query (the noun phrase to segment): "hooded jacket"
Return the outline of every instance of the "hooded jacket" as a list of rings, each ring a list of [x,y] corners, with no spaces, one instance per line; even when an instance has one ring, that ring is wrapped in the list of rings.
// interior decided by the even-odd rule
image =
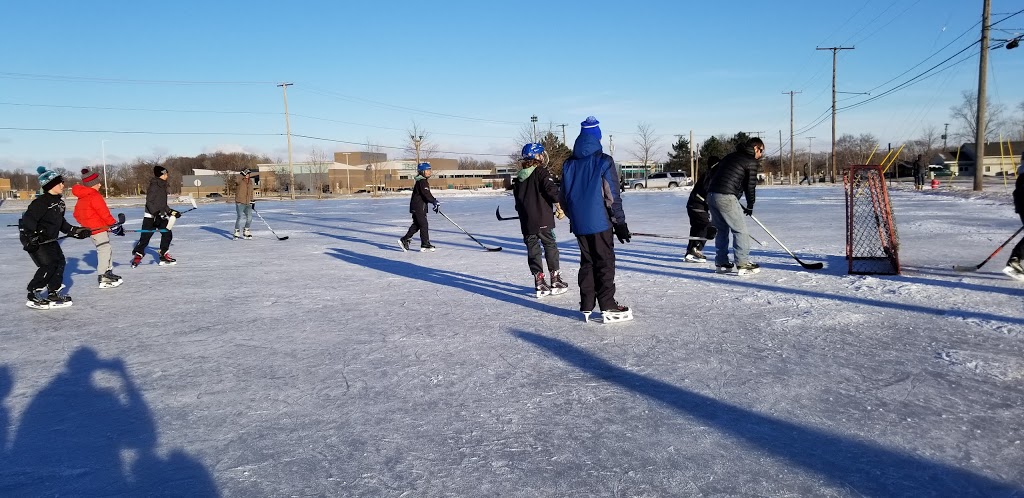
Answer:
[[[237,175],[235,182],[236,186],[235,203],[238,204],[249,204],[253,201],[254,195],[254,184],[251,177],[247,178],[243,175]]]
[[[152,179],[147,189],[145,209],[145,216],[150,218],[170,215],[167,201],[168,191],[168,182],[157,177]]]
[[[111,214],[101,193],[94,188],[75,183],[72,187],[72,194],[78,198],[73,215],[81,226],[92,229],[93,235],[106,231],[108,227],[117,223]]]
[[[430,190],[428,178],[421,175],[417,175],[410,201],[409,213],[426,213],[426,204],[433,204],[437,202]]]
[[[521,169],[513,181],[513,193],[515,200],[515,207],[520,219],[521,229],[524,235],[538,234],[543,229],[552,229],[555,225],[554,215],[552,205],[558,201],[559,190],[547,169],[541,165]]]
[[[733,195],[738,198],[745,196],[748,209],[753,209],[755,203],[758,167],[758,160],[754,158],[753,149],[748,147],[729,154],[721,160],[711,176],[708,192],[715,193]]]
[[[611,229],[613,224],[625,223],[625,216],[619,191],[619,179],[612,157],[603,153],[599,138],[582,132],[575,141],[572,156],[563,163],[563,176],[560,191],[561,207],[570,219],[570,231],[578,236],[603,232]]]
[[[1015,188],[1013,192],[1013,196],[1015,212],[1021,215],[1024,220],[1024,175],[1024,163],[1018,169],[1016,176]]]
[[[62,196],[47,192],[33,200],[29,205],[19,224],[26,234],[39,234],[43,240],[56,239],[60,233],[69,234],[73,226],[64,219],[66,207]]]

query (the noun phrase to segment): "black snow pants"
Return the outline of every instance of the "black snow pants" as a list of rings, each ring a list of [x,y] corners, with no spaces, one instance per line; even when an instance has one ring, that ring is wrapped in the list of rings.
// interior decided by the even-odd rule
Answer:
[[[139,240],[133,250],[134,254],[144,255],[147,247],[154,233],[155,232],[142,232]],[[166,220],[159,220],[155,218],[144,218],[142,224],[142,230],[159,230],[167,226]],[[161,232],[161,239],[159,249],[161,255],[168,252],[173,236],[170,230]]]
[[[53,291],[61,288],[66,261],[60,245],[56,242],[39,245],[39,249],[29,254],[32,260],[38,268],[28,286],[28,291],[34,291],[46,287]]]
[[[717,234],[717,229],[712,225],[708,211],[702,210],[688,209],[687,214],[689,219],[690,229],[689,235],[692,237],[699,237],[707,239],[714,239]],[[703,251],[706,241],[704,240],[689,240],[687,247],[687,252],[698,251]]]
[[[552,229],[548,228],[542,228],[538,234],[528,234],[524,235],[524,239],[527,249],[528,266],[533,276],[544,271],[542,256],[542,245],[543,247],[543,260],[546,260],[548,272],[552,273],[559,270],[559,254],[554,233]]]
[[[601,310],[614,309],[617,304],[615,300],[615,258],[613,244],[613,231],[610,229],[599,233],[577,236],[581,259],[578,280],[581,298],[581,311],[594,311],[595,303],[599,305]]]
[[[413,222],[403,239],[406,240],[410,240],[418,231],[420,236],[421,247],[429,247],[431,246],[429,238],[429,226],[425,208],[423,211],[412,213]]]

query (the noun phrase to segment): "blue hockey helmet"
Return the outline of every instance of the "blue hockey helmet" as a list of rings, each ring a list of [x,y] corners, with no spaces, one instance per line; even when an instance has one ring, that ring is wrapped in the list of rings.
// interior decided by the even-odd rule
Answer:
[[[418,172],[422,172],[428,170],[432,169],[431,168],[430,164],[426,162],[423,162],[418,164],[417,169]]]
[[[542,160],[542,155],[545,151],[543,145],[539,143],[528,143],[523,147],[521,155],[523,160],[530,159]]]

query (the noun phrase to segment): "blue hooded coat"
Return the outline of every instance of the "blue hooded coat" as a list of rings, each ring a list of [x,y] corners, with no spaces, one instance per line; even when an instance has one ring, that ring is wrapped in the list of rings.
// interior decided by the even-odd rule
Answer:
[[[599,136],[586,133],[581,133],[575,142],[572,156],[563,163],[560,192],[561,206],[570,220],[570,231],[578,236],[594,234],[609,230],[613,224],[626,223],[618,188],[619,184],[618,175],[612,157],[603,153]]]

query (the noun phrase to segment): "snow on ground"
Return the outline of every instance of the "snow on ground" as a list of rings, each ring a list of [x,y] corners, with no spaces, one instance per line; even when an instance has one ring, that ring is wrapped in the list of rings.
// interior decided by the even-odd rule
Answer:
[[[751,222],[751,233],[771,244],[752,253],[765,271],[749,278],[714,274],[709,265],[682,264],[679,241],[638,237],[618,248],[618,299],[635,309],[635,321],[608,325],[581,322],[575,283],[579,254],[564,222],[557,229],[569,294],[535,300],[517,221],[496,221],[494,208],[514,214],[511,196],[439,194],[445,213],[487,245],[505,250],[489,254],[441,216],[429,214],[436,253],[401,253],[396,242],[409,225],[406,197],[261,202],[259,211],[285,241],[278,241],[256,217],[253,241],[230,241],[234,212],[231,203],[206,203],[180,219],[171,252],[180,264],[161,268],[151,254],[138,269],[129,269],[132,236],[113,240],[121,288],[95,289],[95,252],[90,241],[64,241],[73,308],[38,312],[24,306],[25,286],[34,269],[11,228],[3,233],[0,262],[5,297],[0,304],[0,496],[151,494],[250,496],[1024,496],[1024,286],[1000,274],[1008,249],[977,273],[954,273],[952,265],[978,264],[1019,225],[1005,194],[979,197],[898,190],[892,192],[905,271],[900,276],[853,276],[846,274],[843,191],[835,186],[760,188],[755,215],[805,262],[824,261],[826,269],[806,272]],[[685,189],[624,193],[625,208],[632,231],[686,235]],[[126,201],[117,207],[137,229],[143,209]],[[14,224],[19,216],[7,202],[0,221]]]

